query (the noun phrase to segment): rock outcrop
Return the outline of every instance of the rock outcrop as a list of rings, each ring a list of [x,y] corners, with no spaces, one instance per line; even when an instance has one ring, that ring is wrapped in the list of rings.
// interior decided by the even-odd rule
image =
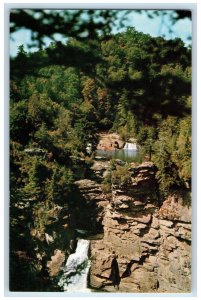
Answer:
[[[161,236],[161,240],[157,258],[158,267],[157,270],[161,291],[178,292],[191,292],[191,207],[185,202],[186,198],[190,200],[190,195],[182,195],[178,192],[168,196],[159,210],[158,215],[159,228]]]
[[[65,253],[62,251],[57,249],[53,252],[55,253],[51,256],[51,259],[52,260],[48,261],[47,266],[49,270],[49,273],[51,277],[56,276],[59,272],[64,264],[65,260]]]
[[[100,150],[112,150],[119,149],[123,148],[124,144],[125,144],[123,140],[121,138],[117,133],[113,133],[109,134],[107,133],[103,133],[99,135],[99,142],[97,146],[97,149]]]
[[[75,194],[75,206],[74,210],[75,220],[75,224],[76,228],[78,228],[89,231],[95,232],[99,232],[103,230],[103,224],[102,226],[104,211],[109,202],[107,196],[103,193],[101,185],[94,180],[88,179],[84,179],[75,182],[76,187],[77,185],[77,190]]]
[[[107,158],[100,157],[96,157],[93,164],[91,168],[91,175],[92,179],[95,179],[101,182],[106,176],[107,176],[110,163],[109,162],[107,159]]]
[[[103,218],[104,236],[102,240],[91,242],[91,261],[90,284],[92,287],[99,288],[106,291],[115,291],[109,279],[111,264],[111,255],[114,250],[118,257],[118,261],[121,277],[120,292],[190,292],[191,288],[191,209],[188,205],[190,195],[182,195],[178,192],[168,196],[166,200],[161,204],[159,200],[157,183],[155,179],[155,166],[151,163],[145,163],[139,166],[134,166],[130,168],[131,179],[130,183],[125,186],[112,186],[112,196],[105,209],[105,213]]]

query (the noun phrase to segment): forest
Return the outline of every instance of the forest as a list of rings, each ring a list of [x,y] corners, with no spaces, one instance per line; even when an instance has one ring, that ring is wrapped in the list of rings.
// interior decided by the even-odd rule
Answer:
[[[82,177],[77,170],[81,163],[88,169],[94,158],[99,132],[116,132],[127,142],[131,137],[135,137],[144,157],[149,157],[157,167],[157,177],[161,198],[173,189],[191,189],[191,107],[192,103],[191,90],[191,47],[186,47],[181,39],[167,40],[161,37],[152,37],[130,27],[123,32],[84,40],[72,37],[64,44],[54,42],[48,47],[41,47],[38,51],[31,53],[25,51],[23,45],[19,46],[16,58],[11,58],[10,63],[11,76],[10,81],[10,287],[11,291],[59,291],[58,279],[49,276],[46,264],[57,244],[64,249],[70,242],[72,229],[63,227],[63,217],[73,208],[73,199],[74,181]],[[53,244],[46,244],[45,233],[56,236]],[[89,155],[86,150],[88,142],[92,144],[93,153]]]

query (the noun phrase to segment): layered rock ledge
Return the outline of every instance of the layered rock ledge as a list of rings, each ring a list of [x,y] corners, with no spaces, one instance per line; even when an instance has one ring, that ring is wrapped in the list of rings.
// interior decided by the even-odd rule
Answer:
[[[178,191],[168,196],[163,203],[160,202],[157,183],[155,179],[155,168],[153,164],[149,162],[138,166],[133,166],[129,171],[131,174],[131,182],[124,186],[113,186],[111,198],[105,207],[103,217],[104,239],[91,242],[91,260],[90,285],[95,288],[99,288],[102,290],[114,292],[114,288],[109,280],[111,264],[111,255],[114,250],[118,256],[118,261],[121,279],[119,292],[190,292],[191,288],[191,219],[190,194],[186,193],[182,194]]]

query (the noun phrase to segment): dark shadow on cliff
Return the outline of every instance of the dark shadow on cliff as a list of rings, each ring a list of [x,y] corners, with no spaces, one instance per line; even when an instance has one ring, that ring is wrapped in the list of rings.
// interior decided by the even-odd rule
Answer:
[[[87,231],[87,235],[91,235],[101,233],[103,232],[102,220],[99,214],[100,212],[100,208],[97,204],[95,200],[91,199],[89,199],[87,194],[89,192],[87,191],[81,191],[78,186],[74,186],[74,189],[70,199],[71,205],[70,204],[71,210],[71,214],[74,221],[74,223],[75,229],[79,230],[82,235],[82,230],[85,235],[84,231]],[[84,196],[83,193],[86,193]],[[87,186],[86,189],[87,190]]]
[[[127,264],[126,269],[123,273],[121,277],[121,278],[125,278],[130,276],[131,274],[131,268],[135,261],[133,260],[132,260]]]

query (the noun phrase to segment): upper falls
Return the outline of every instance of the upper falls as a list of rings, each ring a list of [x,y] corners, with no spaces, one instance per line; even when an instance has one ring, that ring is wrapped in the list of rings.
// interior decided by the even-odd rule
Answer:
[[[131,150],[137,150],[137,144],[135,143],[126,142],[124,146],[124,149]]]

